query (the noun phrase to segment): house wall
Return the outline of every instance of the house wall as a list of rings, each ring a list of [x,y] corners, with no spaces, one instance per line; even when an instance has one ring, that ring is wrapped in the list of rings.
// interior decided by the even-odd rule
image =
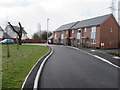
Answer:
[[[11,28],[7,26],[5,29],[5,31],[10,37],[15,38],[17,37],[17,34],[12,30],[11,29]]]
[[[3,38],[3,31],[0,31],[0,38]]]
[[[27,34],[22,34],[22,40],[27,39],[28,39]]]
[[[59,43],[59,39],[58,41],[59,37],[61,40],[61,31],[57,31],[59,32],[54,32],[54,37],[53,35],[54,40],[53,38],[53,43]],[[55,37],[55,33],[56,35],[56,40]]]
[[[100,32],[100,42],[105,44],[104,45],[102,48],[118,48],[118,44],[120,36],[119,38],[119,33],[120,35],[119,31],[120,27],[118,25],[114,17],[113,16],[109,17],[102,25],[101,23]],[[112,31],[111,33],[111,29],[112,27]]]
[[[100,47],[100,26],[96,26],[96,35],[95,44],[92,44],[91,39],[91,37],[92,27],[88,27],[87,26],[86,31],[85,33],[83,28],[82,31],[83,36],[81,37],[87,37],[88,38],[87,41],[87,45],[91,47]],[[82,41],[83,43],[83,40]]]
[[[85,33],[84,30],[85,28],[81,28],[81,38],[80,36],[81,40],[80,38],[80,43],[77,42],[77,35],[78,29],[75,29],[73,34],[71,29],[71,36],[75,38],[74,41],[75,46],[78,46],[83,45],[83,41],[85,38],[84,37],[88,38],[86,44],[87,46],[94,47],[99,47],[100,45],[100,26],[97,26],[96,29],[96,44],[92,44],[91,41],[91,35],[92,27],[86,27],[86,31]],[[72,44],[72,39],[71,42]]]
[[[56,43],[58,43],[58,38],[61,38],[62,31],[64,33],[64,37],[63,44],[66,45],[66,38],[70,37],[69,38],[69,41],[71,46],[79,46],[84,44],[83,43],[84,37],[85,37],[89,38],[87,40],[87,46],[93,47],[108,48],[116,48],[120,47],[120,28],[117,22],[113,16],[110,16],[107,20],[100,25],[98,26],[96,26],[96,43],[94,44],[91,43],[91,35],[92,27],[86,27],[86,32],[84,32],[84,28],[81,28],[81,36],[80,43],[78,43],[77,37],[78,29],[74,29],[74,33],[72,33],[72,30],[68,30],[68,35],[67,32],[66,34],[67,30],[54,32],[56,33],[56,35],[57,39],[55,40],[54,38],[53,42]],[[72,38],[74,38],[74,45],[73,45],[73,41]],[[105,45],[103,46],[101,46],[101,43]]]
[[[64,32],[64,37],[63,44],[66,45],[67,45],[67,43],[66,39],[69,38],[69,31],[67,30],[62,31]]]
[[[8,25],[5,30],[5,31],[10,37],[15,38],[19,36],[12,30],[11,29]],[[22,40],[27,39],[27,37],[28,39],[27,34],[23,33],[22,36]]]

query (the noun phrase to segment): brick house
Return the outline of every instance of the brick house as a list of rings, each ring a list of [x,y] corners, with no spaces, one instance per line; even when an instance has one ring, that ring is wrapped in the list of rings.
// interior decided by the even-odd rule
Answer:
[[[56,30],[54,32],[54,43],[58,43],[58,40],[60,44],[61,43],[65,45],[79,46],[81,45],[93,47],[106,48],[116,48],[120,47],[120,29],[119,25],[116,20],[112,14],[108,14],[108,15],[101,16],[89,19],[76,22],[64,25],[60,27]]]
[[[60,43],[65,45],[69,45],[70,43],[70,39],[71,35],[70,32],[72,31],[70,31],[72,27],[78,23],[80,21],[76,22],[75,22],[63,25],[57,29],[53,32],[53,36],[54,38],[53,43]]]

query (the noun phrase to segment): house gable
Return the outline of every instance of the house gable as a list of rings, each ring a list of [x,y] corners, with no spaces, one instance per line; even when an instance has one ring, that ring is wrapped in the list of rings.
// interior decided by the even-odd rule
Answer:
[[[120,35],[119,37],[120,33],[120,29],[119,25],[116,20],[114,16],[112,14],[109,18],[100,25],[100,42],[106,43],[105,48],[118,48],[119,44],[118,46],[119,43],[117,42],[120,42],[119,38],[120,40]]]

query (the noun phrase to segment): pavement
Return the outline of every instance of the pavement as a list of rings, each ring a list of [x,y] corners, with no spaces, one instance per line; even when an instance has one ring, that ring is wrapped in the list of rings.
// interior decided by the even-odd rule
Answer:
[[[54,46],[56,45],[52,46],[54,49],[54,53],[47,61],[42,72],[41,76],[39,80],[39,87],[37,88],[118,88],[119,80],[119,76],[118,78],[119,73],[118,71],[119,69],[99,59],[85,53],[81,51],[73,49],[68,47],[60,46]],[[111,61],[116,59],[112,59],[112,56],[106,54],[105,52],[97,51],[92,50],[92,51],[88,49],[84,49],[85,51],[93,54],[98,55],[105,58],[105,59],[109,59]],[[83,51],[83,48],[82,49]]]

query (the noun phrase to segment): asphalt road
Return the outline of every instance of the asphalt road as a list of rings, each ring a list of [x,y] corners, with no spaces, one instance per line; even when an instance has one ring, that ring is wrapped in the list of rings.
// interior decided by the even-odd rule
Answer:
[[[53,46],[54,50],[54,54],[49,58],[44,67],[42,74],[40,78],[39,84],[39,88],[118,88],[118,68],[112,66],[98,59],[83,52],[77,50],[62,46]]]

